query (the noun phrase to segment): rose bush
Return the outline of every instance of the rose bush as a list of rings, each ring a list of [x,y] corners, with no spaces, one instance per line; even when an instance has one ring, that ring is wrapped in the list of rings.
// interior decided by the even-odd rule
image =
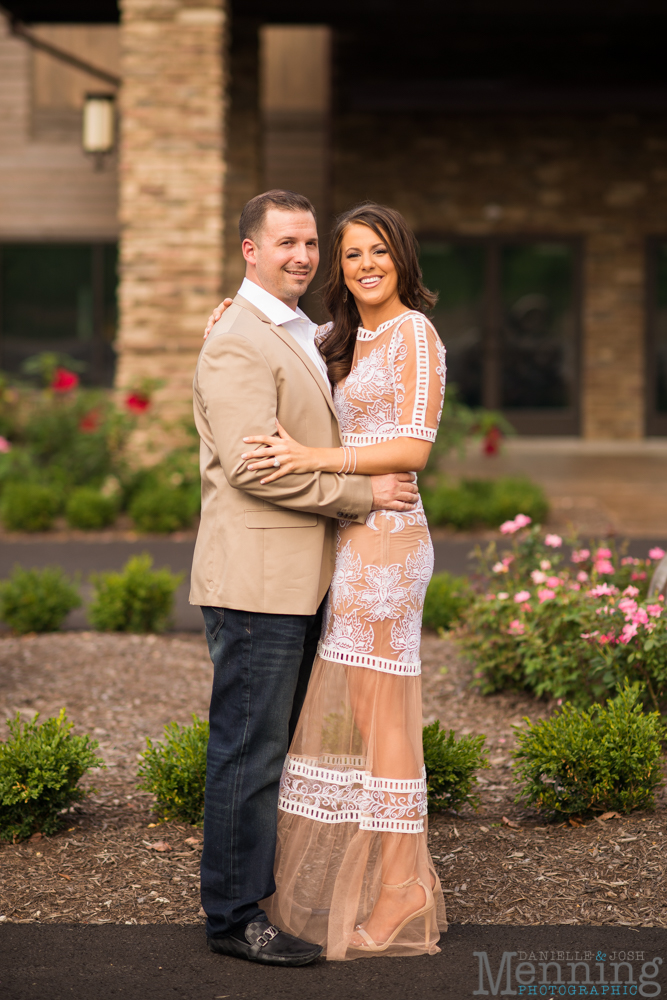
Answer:
[[[121,510],[146,509],[146,499],[159,494],[161,508],[178,511],[178,517],[154,517],[148,528],[134,519],[139,530],[170,531],[187,525],[199,509],[198,439],[193,427],[189,425],[191,440],[178,428],[183,443],[150,468],[140,467],[129,445],[132,432],[137,426],[161,425],[152,410],[152,394],[163,384],[159,380],[143,378],[117,403],[107,391],[83,388],[74,369],[78,364],[62,355],[48,353],[29,358],[23,370],[32,381],[11,380],[0,372],[0,517],[6,529],[21,531],[49,530],[55,517],[64,513],[71,526],[92,530],[109,525]],[[13,496],[30,492],[31,505]],[[174,427],[161,426],[173,436]]]
[[[479,567],[477,596],[464,612],[456,638],[476,665],[476,681],[485,694],[509,687],[528,689],[538,696],[568,701],[580,706],[612,696],[625,678],[642,682],[655,709],[667,702],[667,621],[664,598],[646,600],[652,570],[663,554],[661,549],[652,549],[644,560],[626,556],[613,544],[591,543],[584,547],[577,539],[568,539],[572,550],[566,558],[562,537],[546,533],[521,514],[500,528],[513,541],[509,552],[499,553],[495,542],[477,553]]]

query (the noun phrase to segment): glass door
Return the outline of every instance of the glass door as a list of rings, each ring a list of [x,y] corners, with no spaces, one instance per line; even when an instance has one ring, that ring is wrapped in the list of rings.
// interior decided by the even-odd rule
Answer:
[[[505,239],[433,241],[424,240],[421,245],[421,262],[426,285],[440,295],[432,317],[448,353],[448,382],[456,384],[461,399],[469,405],[502,410],[519,433],[539,435],[577,434],[579,430],[578,384],[579,302],[579,262],[576,244],[562,240],[539,240],[518,238]]]
[[[113,381],[115,354],[112,346],[116,331],[116,266],[117,248],[115,244],[46,243],[42,244],[15,243],[0,245],[0,368],[10,372],[20,372],[24,361],[30,356],[44,352],[64,353],[85,363],[81,381],[91,385],[111,385]]]

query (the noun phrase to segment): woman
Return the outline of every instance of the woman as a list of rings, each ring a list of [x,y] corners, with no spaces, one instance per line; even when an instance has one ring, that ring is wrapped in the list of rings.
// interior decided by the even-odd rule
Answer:
[[[427,849],[425,772],[423,767],[420,663],[419,656],[423,603],[433,564],[433,551],[421,502],[412,513],[374,511],[364,524],[339,521],[336,564],[318,655],[282,777],[275,874],[278,892],[263,904],[271,921],[299,937],[323,945],[330,961],[377,954],[404,955],[438,952],[439,929],[446,929],[443,895]],[[315,471],[373,474],[420,470],[425,466],[441,415],[445,380],[445,351],[435,330],[418,307],[434,305],[435,296],[422,286],[415,238],[398,212],[369,202],[343,215],[335,229],[325,300],[334,321],[319,330],[319,345],[326,361],[345,447],[337,449],[305,448],[278,426],[278,437],[250,436],[243,441],[262,447],[241,456],[269,481],[291,473]]]

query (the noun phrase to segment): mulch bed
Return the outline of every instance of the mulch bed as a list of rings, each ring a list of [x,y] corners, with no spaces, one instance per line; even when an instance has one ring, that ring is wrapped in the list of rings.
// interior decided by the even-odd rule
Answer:
[[[160,738],[166,722],[190,723],[192,713],[206,716],[212,669],[203,635],[131,636],[72,632],[19,638],[0,638],[0,717],[56,714],[64,704],[78,732],[96,737],[108,768],[90,773],[82,784],[95,790],[56,836],[0,847],[0,921],[54,923],[203,923],[198,880],[201,831],[184,824],[156,824],[151,814],[152,797],[136,788],[137,755],[145,748],[145,737]],[[451,642],[426,633],[423,644],[425,722],[438,718],[458,734],[485,733],[492,767],[481,774],[481,809],[432,816],[429,831],[432,852],[445,890],[450,920],[457,923],[534,925],[539,924],[605,924],[638,927],[667,927],[667,893],[664,882],[666,798],[660,790],[655,812],[576,825],[549,825],[516,804],[510,764],[514,725],[549,714],[549,706],[524,695],[505,693],[485,698],[470,689],[471,671]]]

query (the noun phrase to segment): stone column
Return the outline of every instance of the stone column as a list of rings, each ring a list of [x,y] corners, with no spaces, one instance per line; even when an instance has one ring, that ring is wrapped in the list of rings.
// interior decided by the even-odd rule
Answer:
[[[645,238],[639,219],[626,212],[625,225],[609,220],[605,231],[592,233],[588,236],[584,280],[586,291],[584,310],[584,336],[582,364],[583,437],[590,439],[636,440],[644,436],[645,412],[644,342],[645,310]]]
[[[219,299],[222,281],[225,79],[226,0],[121,0],[121,56],[122,74],[120,152],[120,214],[121,226],[117,387],[126,389],[145,377],[164,379],[166,384],[154,397],[160,414],[174,417],[190,408],[192,378],[206,318]]]

